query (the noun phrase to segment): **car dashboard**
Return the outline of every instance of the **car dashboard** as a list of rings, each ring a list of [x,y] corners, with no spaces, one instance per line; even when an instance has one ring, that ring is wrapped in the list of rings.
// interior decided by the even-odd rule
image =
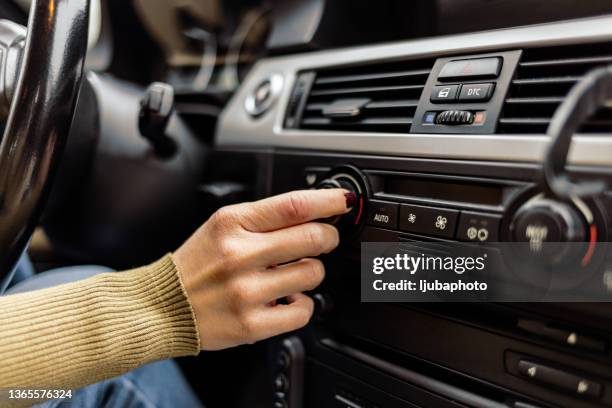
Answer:
[[[612,233],[612,102],[612,3],[596,0],[537,2],[530,0],[140,0],[91,0],[86,71],[72,125],[56,179],[28,251],[40,273],[56,267],[99,263],[120,271],[147,264],[177,248],[220,207],[302,189],[343,188],[356,194],[355,206],[340,218],[321,220],[338,226],[341,244],[331,253],[320,256],[327,274],[321,286],[308,293],[316,307],[307,327],[265,341],[179,360],[184,375],[207,407],[292,408],[485,407],[530,408],[560,407],[587,408],[612,406]],[[520,283],[539,290],[505,298],[458,297],[434,302],[402,296],[381,301],[371,296],[363,270],[369,247],[384,244],[405,253],[444,255],[449,247],[477,246],[488,251],[504,245],[525,245],[518,262],[554,263],[556,275],[582,289],[599,288],[601,296],[566,302],[537,297],[548,282],[522,272]],[[0,16],[26,26],[30,0],[0,0]],[[163,89],[163,120],[147,121],[147,98]],[[543,242],[578,244],[573,249],[542,255],[539,248]],[[603,265],[602,274],[591,274],[594,265]]]
[[[368,303],[360,302],[360,245],[365,242],[504,242],[516,239],[516,227],[528,204],[542,199],[541,168],[551,141],[546,129],[573,86],[592,70],[612,62],[612,17],[607,15],[550,23],[262,58],[256,63],[220,116],[215,137],[217,163],[250,162],[258,198],[332,182],[357,190],[362,198],[352,223],[342,230],[342,248],[324,258],[328,273],[324,285],[312,294],[317,305],[314,319],[305,330],[275,339],[270,347],[268,393],[274,407],[413,407],[417,406],[540,407],[603,407],[612,404],[610,306],[605,303]],[[604,106],[583,123],[573,138],[567,168],[572,177],[612,179],[612,110]],[[575,204],[591,240],[609,241],[612,222],[612,193],[607,192]],[[541,204],[546,217],[555,215],[567,202]]]

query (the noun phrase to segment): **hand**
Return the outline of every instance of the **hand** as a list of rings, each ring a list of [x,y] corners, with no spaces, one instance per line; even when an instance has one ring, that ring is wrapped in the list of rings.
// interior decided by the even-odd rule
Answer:
[[[338,231],[332,225],[312,222],[348,212],[347,204],[353,197],[342,188],[292,192],[256,202],[223,207],[195,232],[193,236],[171,256],[180,272],[190,303],[194,309],[202,350],[215,350],[254,342],[303,327],[308,323],[313,311],[313,301],[301,292],[314,289],[322,282],[325,273],[323,265],[319,260],[310,258],[332,251],[339,243]],[[287,297],[288,304],[276,304],[275,300]]]

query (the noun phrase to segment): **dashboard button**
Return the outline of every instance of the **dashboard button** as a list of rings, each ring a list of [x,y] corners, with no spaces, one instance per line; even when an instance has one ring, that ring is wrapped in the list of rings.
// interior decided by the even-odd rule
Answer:
[[[460,216],[459,220],[459,224],[457,232],[457,239],[462,241],[483,242],[497,242],[499,239],[499,232],[501,217],[502,216],[463,211]]]
[[[597,398],[601,395],[602,388],[601,384],[572,373],[524,360],[520,360],[518,364],[518,372],[522,375],[535,381],[549,386],[563,390],[573,395],[591,398]]]
[[[437,113],[432,111],[427,111],[423,117],[423,125],[432,125],[435,123],[435,119],[437,115]]]
[[[570,329],[553,326],[540,321],[527,319],[518,319],[517,327],[527,332],[556,342],[562,344],[572,347],[602,353],[606,351],[606,343],[602,340],[596,337],[588,336]]]
[[[304,176],[305,184],[309,187],[313,187],[323,180],[324,176],[331,170],[327,167],[308,167],[304,169]]]
[[[368,205],[367,224],[374,226],[379,226],[392,229],[397,229],[397,221],[399,208],[399,204],[385,202],[374,200],[370,200]]]
[[[279,374],[276,378],[274,382],[274,386],[277,391],[282,392],[286,392],[289,388],[289,383],[287,377],[283,374]]]
[[[458,60],[447,62],[438,75],[438,79],[477,78],[497,78],[500,72],[502,61],[500,57],[494,57],[490,58],[485,58]]]
[[[458,211],[452,210],[403,204],[400,210],[400,230],[420,234],[450,238],[454,236],[455,229],[459,213]]]
[[[490,99],[493,93],[495,83],[482,83],[480,84],[466,84],[462,85],[459,97],[459,101],[486,101]]]
[[[245,100],[245,109],[251,117],[256,118],[262,115],[269,110],[278,98],[283,88],[284,78],[278,74],[274,74],[260,82],[247,96]]]
[[[442,86],[434,86],[432,90],[431,98],[430,98],[432,102],[437,103],[447,102],[456,100],[459,89],[459,85],[444,85]]]

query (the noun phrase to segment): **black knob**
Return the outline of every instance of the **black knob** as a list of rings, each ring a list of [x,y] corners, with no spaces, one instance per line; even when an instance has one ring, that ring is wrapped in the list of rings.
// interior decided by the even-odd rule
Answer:
[[[550,262],[556,263],[564,260],[568,260],[568,256],[578,247],[553,245],[547,247],[545,243],[569,243],[584,242],[588,237],[588,226],[585,219],[577,208],[570,204],[543,198],[533,200],[520,207],[513,219],[511,226],[511,239],[515,242],[529,243],[524,248],[532,255],[536,255]]]
[[[287,378],[284,374],[280,374],[275,378],[274,385],[275,389],[280,392],[287,392],[289,388],[289,383]]]
[[[315,309],[314,314],[317,318],[317,319],[321,320],[328,314],[332,312],[333,308],[333,301],[327,294],[317,293],[312,296],[315,305]]]
[[[286,401],[280,400],[278,400],[274,402],[274,408],[288,408],[288,405]]]
[[[350,175],[342,173],[339,173],[323,180],[317,184],[316,189],[341,188],[346,190],[355,196],[349,199],[354,203],[350,212],[341,216],[333,217],[324,221],[336,226],[341,231],[347,231],[355,228],[360,223],[362,216],[363,208],[364,190],[360,185],[358,180]]]
[[[291,364],[291,357],[287,351],[283,350],[281,350],[278,355],[277,358],[277,362],[278,368],[282,371],[286,371],[284,370],[288,369]]]
[[[176,145],[174,141],[166,135],[166,129],[169,121],[174,110],[174,89],[169,85],[161,82],[157,82],[150,85],[147,89],[141,101],[141,107],[139,115],[139,129],[142,136],[150,142],[158,156],[163,157],[170,157],[176,152]]]

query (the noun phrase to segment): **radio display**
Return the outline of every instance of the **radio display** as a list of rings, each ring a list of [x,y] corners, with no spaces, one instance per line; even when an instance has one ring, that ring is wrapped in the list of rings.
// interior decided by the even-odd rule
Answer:
[[[477,204],[483,205],[498,206],[502,205],[504,191],[502,186],[467,183],[452,181],[441,181],[428,179],[397,177],[387,177],[385,181],[385,187],[384,192],[387,194],[420,198]]]

